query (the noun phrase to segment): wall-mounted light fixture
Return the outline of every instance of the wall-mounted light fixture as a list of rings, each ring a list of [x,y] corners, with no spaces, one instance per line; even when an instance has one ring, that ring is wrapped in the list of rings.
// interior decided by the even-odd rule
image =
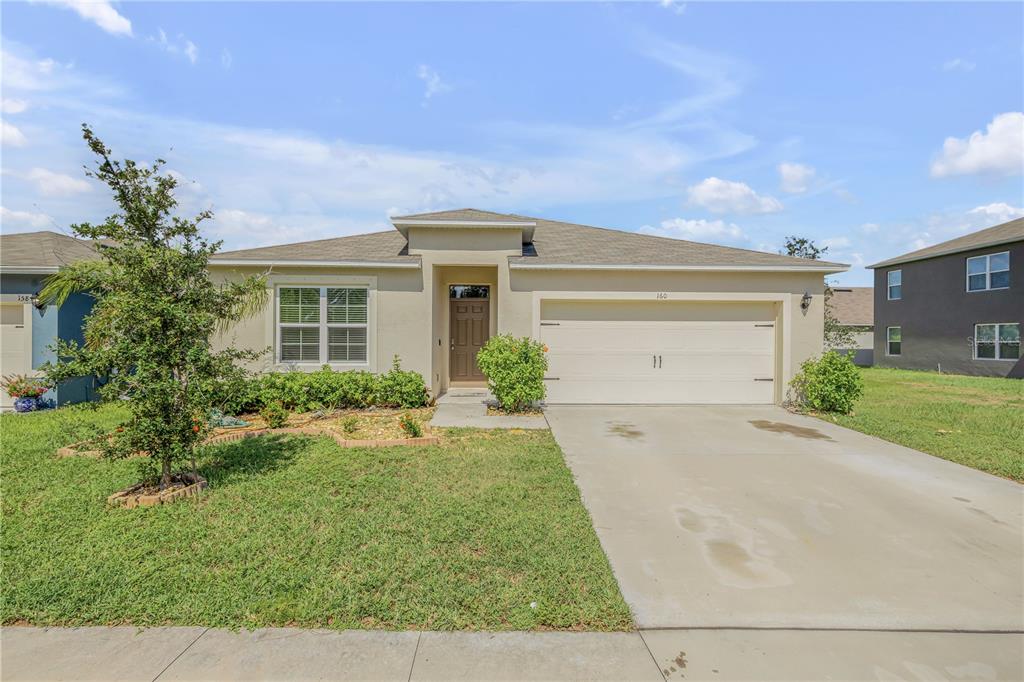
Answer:
[[[807,311],[812,301],[812,296],[809,292],[805,292],[801,299],[800,305],[802,310]]]
[[[34,307],[38,310],[43,311],[46,307],[46,302],[40,299],[39,294],[34,294],[31,298],[31,302]]]

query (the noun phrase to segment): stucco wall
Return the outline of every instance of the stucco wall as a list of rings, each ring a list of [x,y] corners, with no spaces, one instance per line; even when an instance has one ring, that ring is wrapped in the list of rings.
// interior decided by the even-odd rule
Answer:
[[[394,354],[401,356],[404,367],[421,373],[435,394],[446,389],[448,370],[448,284],[491,284],[491,332],[527,336],[536,335],[543,300],[560,298],[558,292],[585,292],[607,298],[624,298],[634,301],[617,304],[621,311],[633,306],[647,310],[666,302],[655,297],[663,293],[677,305],[693,296],[708,302],[722,301],[721,315],[745,315],[748,311],[763,316],[770,305],[777,321],[779,395],[802,361],[821,352],[823,328],[823,279],[820,273],[722,272],[550,271],[509,270],[508,256],[520,254],[519,233],[503,230],[484,233],[472,230],[443,229],[432,232],[413,227],[410,231],[410,254],[422,257],[422,269],[274,268],[268,274],[268,301],[261,314],[232,328],[218,343],[265,350],[274,345],[274,287],[284,284],[334,285],[372,279],[371,306],[375,311],[371,340],[374,345],[373,360],[361,368],[376,372],[387,370]],[[263,272],[264,268],[212,267],[214,277],[236,277]],[[268,354],[252,368],[259,370],[284,369]],[[800,309],[800,300],[806,291],[814,297],[807,312]],[[783,312],[788,310],[788,324],[784,324]],[[316,363],[298,368],[316,369]],[[742,301],[755,301],[744,309]]]
[[[879,366],[926,370],[973,375],[1024,378],[1024,361],[973,359],[974,324],[1024,322],[1024,241],[881,268],[875,270],[874,331],[875,364]],[[1010,285],[1008,289],[970,292],[966,291],[966,261],[969,257],[1009,251],[1010,255]],[[886,329],[892,326],[902,327],[901,356],[886,356]],[[902,299],[889,302],[887,295],[887,272],[902,269]]]
[[[56,356],[51,347],[58,339],[83,342],[82,325],[84,317],[91,311],[94,299],[86,294],[72,294],[61,307],[49,306],[39,309],[30,304],[25,304],[26,313],[30,318],[31,344],[31,368],[37,369],[47,362],[54,360]],[[0,277],[0,292],[5,300],[18,295],[35,295],[43,288],[46,276],[42,274],[5,274]],[[60,404],[90,400],[95,397],[95,381],[91,378],[81,378],[64,382],[58,389],[50,391],[43,397]],[[6,373],[0,367],[0,373]]]

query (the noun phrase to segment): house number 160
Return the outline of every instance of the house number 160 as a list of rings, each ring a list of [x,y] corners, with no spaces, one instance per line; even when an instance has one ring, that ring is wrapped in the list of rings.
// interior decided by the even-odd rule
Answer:
[[[661,300],[665,300],[669,298],[669,297],[668,293],[663,292],[659,292],[657,293],[656,294],[656,299]]]

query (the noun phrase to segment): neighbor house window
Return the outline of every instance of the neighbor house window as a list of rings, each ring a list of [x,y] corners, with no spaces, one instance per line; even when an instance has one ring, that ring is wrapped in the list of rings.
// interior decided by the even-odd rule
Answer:
[[[975,359],[1016,360],[1020,358],[1020,323],[1010,323],[1006,324],[975,324]]]
[[[888,300],[899,300],[902,298],[901,291],[902,278],[901,269],[887,272],[887,284]]]
[[[281,287],[278,291],[278,360],[285,363],[351,363],[366,364],[368,355],[368,290],[364,287]]]
[[[887,327],[887,341],[886,354],[890,356],[897,356],[901,355],[901,327]]]
[[[966,262],[967,266],[967,291],[980,291],[1009,288],[1009,252],[1000,253],[968,258]]]

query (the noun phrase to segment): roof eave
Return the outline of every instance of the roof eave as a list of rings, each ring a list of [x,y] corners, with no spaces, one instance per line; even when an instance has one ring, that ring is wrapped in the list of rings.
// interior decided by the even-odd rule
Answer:
[[[407,240],[409,227],[425,227],[459,229],[457,228],[466,228],[516,229],[521,230],[523,243],[529,243],[533,240],[534,230],[537,225],[537,221],[499,220],[449,220],[393,218],[391,222]]]
[[[960,247],[930,254],[918,256],[901,256],[891,259],[866,266],[866,269],[874,269],[907,263],[954,255],[958,253],[962,253],[995,247],[1022,241],[1022,237],[1016,236],[1008,238],[964,247]]]
[[[58,266],[6,266],[0,266],[0,274],[52,274],[60,271]]]
[[[512,261],[509,265],[511,269],[526,270],[596,270],[669,271],[709,271],[732,272],[804,272],[828,274],[848,271],[851,266],[844,264],[834,264],[818,266],[758,265],[695,265],[673,264],[660,265],[654,264],[589,264],[567,263],[526,263]]]
[[[209,264],[219,266],[256,266],[272,267],[277,266],[286,267],[338,267],[361,268],[399,269],[418,269],[422,266],[419,260],[405,262],[381,261],[337,260],[330,261],[320,260],[259,259],[235,259],[210,259]]]

